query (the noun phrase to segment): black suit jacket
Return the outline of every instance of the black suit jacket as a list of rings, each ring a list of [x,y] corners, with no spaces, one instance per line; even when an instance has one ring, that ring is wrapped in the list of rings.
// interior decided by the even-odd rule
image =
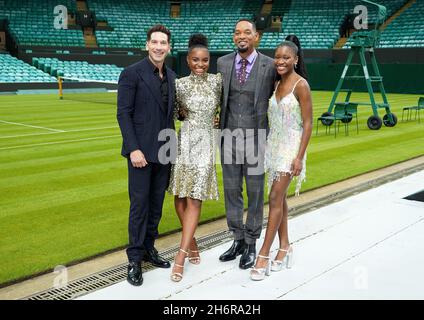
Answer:
[[[120,76],[118,86],[117,111],[117,118],[123,138],[123,142],[121,154],[128,158],[131,152],[138,149],[142,151],[147,161],[150,162],[159,163],[158,156],[158,152],[160,148],[165,142],[157,140],[160,131],[165,128],[169,128],[174,129],[173,114],[175,95],[175,82],[176,74],[169,68],[164,65],[166,69],[168,86],[168,105],[164,109],[160,88],[156,86],[157,80],[154,75],[150,60],[149,62],[147,57],[139,62],[129,66],[123,70]]]

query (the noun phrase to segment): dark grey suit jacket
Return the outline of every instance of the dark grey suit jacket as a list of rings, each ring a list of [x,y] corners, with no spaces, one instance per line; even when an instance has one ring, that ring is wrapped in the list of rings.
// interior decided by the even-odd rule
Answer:
[[[268,129],[268,122],[267,115],[269,100],[272,95],[276,78],[276,69],[274,64],[274,60],[269,57],[258,52],[258,56],[255,63],[258,63],[258,72],[255,93],[254,105],[257,121],[257,128]],[[223,91],[220,116],[220,128],[221,130],[225,129],[228,106],[228,101],[231,79],[233,71],[236,53],[234,52],[221,57],[217,61],[217,71],[222,74],[223,82]]]

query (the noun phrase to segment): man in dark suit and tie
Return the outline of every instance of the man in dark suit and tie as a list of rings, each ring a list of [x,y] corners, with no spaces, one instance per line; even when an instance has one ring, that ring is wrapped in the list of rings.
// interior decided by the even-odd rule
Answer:
[[[233,232],[234,241],[231,247],[219,257],[220,261],[228,261],[236,259],[237,255],[242,255],[238,265],[242,269],[248,269],[254,265],[256,256],[256,240],[260,237],[263,220],[264,180],[263,164],[264,150],[268,128],[268,122],[267,113],[269,101],[273,91],[276,78],[276,72],[273,59],[266,56],[255,50],[255,43],[258,39],[258,34],[254,22],[246,19],[241,19],[235,24],[233,39],[238,51],[219,58],[217,62],[217,67],[223,78],[223,98],[220,117],[220,128],[223,132],[223,139],[221,157],[223,176],[226,214],[229,230]],[[246,223],[243,223],[243,211],[244,207],[243,194],[243,180],[245,180],[248,200],[248,210]],[[233,143],[234,139],[241,142],[240,146]]]
[[[129,260],[127,282],[138,287],[143,281],[141,265],[141,261],[149,261],[157,267],[170,268],[170,263],[162,258],[154,247],[154,242],[158,234],[158,225],[161,217],[166,188],[169,182],[170,164],[160,161],[159,150],[165,142],[158,139],[160,132],[165,129],[174,129],[173,112],[175,89],[174,90],[176,74],[164,64],[165,59],[170,50],[170,31],[162,25],[156,25],[147,32],[146,49],[149,55],[139,62],[124,69],[120,75],[118,87],[117,117],[123,138],[122,155],[127,158],[128,164],[129,195],[130,199],[129,226],[129,245],[127,249],[127,255]]]

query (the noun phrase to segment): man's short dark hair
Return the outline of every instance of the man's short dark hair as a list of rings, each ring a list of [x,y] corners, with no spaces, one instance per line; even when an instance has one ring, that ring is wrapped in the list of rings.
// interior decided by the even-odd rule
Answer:
[[[246,18],[241,18],[243,19],[239,19],[236,23],[234,27],[234,32],[235,30],[235,29],[238,23],[243,22],[241,21],[245,21],[251,24],[253,28],[254,29],[252,30],[256,32],[257,28],[256,30],[256,26],[255,22],[251,20]]]
[[[160,32],[166,34],[168,39],[168,43],[170,43],[171,39],[171,33],[169,29],[164,26],[160,24],[157,24],[150,28],[147,32],[147,41],[150,41],[151,37],[151,34],[155,32]]]

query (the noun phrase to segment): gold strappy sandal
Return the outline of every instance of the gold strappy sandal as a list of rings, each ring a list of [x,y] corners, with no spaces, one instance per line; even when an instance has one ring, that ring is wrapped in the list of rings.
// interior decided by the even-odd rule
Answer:
[[[201,264],[200,263],[201,259],[199,253],[201,251],[197,250],[189,250],[190,255],[188,257],[189,262],[195,265]],[[195,241],[196,247],[197,249],[198,247],[197,242],[195,238],[193,238],[194,243]],[[191,255],[192,253],[196,254],[195,256]]]
[[[171,280],[175,282],[178,282],[182,280],[183,276],[183,274],[178,272],[174,272],[174,270],[171,274]],[[186,258],[189,254],[189,253],[181,248],[178,250],[184,253]],[[181,268],[184,269],[184,265],[180,265],[174,262],[174,267],[176,266]]]

